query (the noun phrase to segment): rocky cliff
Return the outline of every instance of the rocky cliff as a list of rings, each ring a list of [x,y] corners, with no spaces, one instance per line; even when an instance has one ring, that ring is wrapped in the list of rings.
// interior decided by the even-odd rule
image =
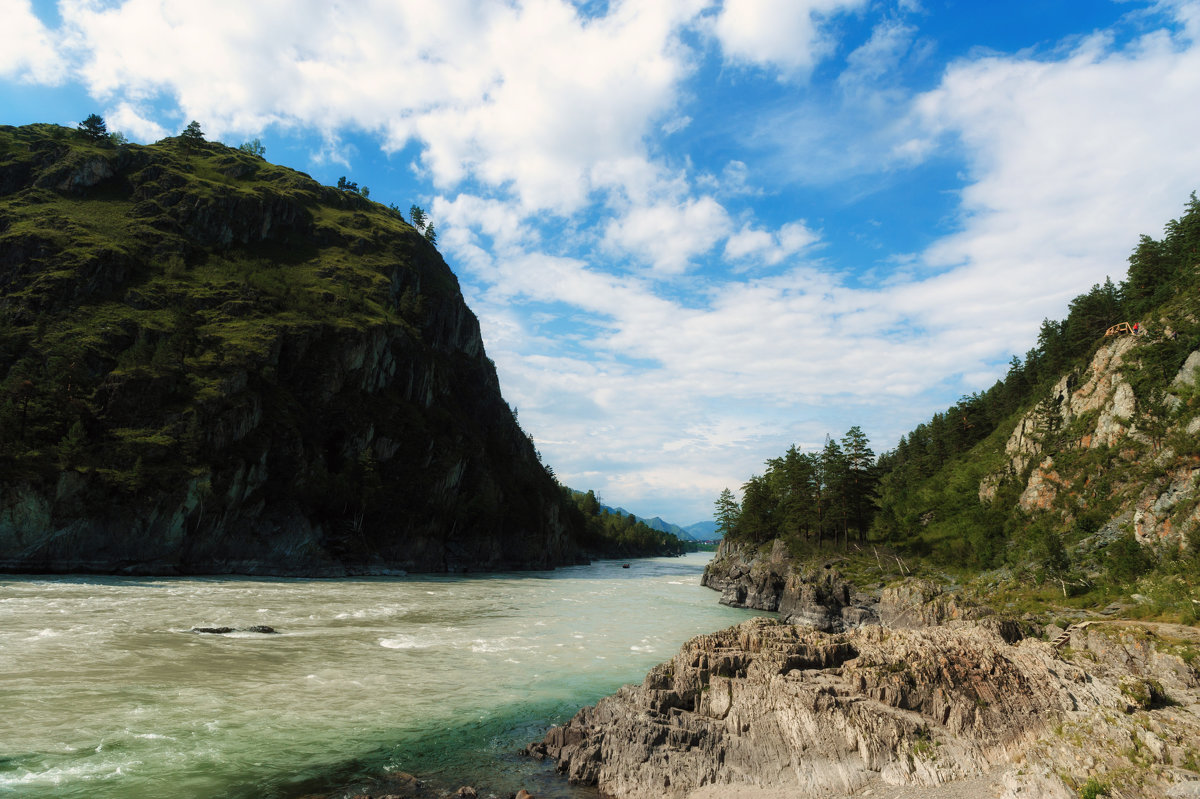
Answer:
[[[1156,390],[1150,379],[1163,350],[1176,346],[1176,341],[1163,333],[1170,327],[1164,320],[1151,335],[1116,337],[1100,345],[1086,368],[1062,376],[1045,400],[1021,417],[1005,443],[1003,466],[983,477],[978,493],[982,503],[993,503],[1007,482],[1019,485],[1018,508],[1026,514],[1046,514],[1069,524],[1086,511],[1095,527],[1110,525],[1110,537],[1122,526],[1132,530],[1139,542],[1179,552],[1200,525],[1200,409],[1195,400],[1200,351],[1190,352],[1180,369],[1165,378],[1166,390]]]
[[[527,750],[536,756],[553,758],[573,783],[597,785],[603,795],[624,798],[729,796],[738,786],[779,791],[760,795],[859,796],[889,786],[929,786],[968,779],[978,792],[954,796],[1074,797],[1091,782],[1113,797],[1191,796],[1200,786],[1195,753],[1200,750],[1200,697],[1195,666],[1200,639],[1192,628],[1108,623],[1077,630],[1064,652],[1045,642],[1022,638],[1017,626],[988,619],[913,630],[868,626],[833,635],[758,617],[733,628],[690,640],[674,659],[653,669],[640,686],[628,686],[577,715]]]
[[[879,623],[878,614],[879,596],[860,592],[829,563],[816,560],[799,563],[792,558],[785,542],[777,539],[763,547],[728,539],[722,541],[701,578],[701,584],[721,592],[720,603],[731,606],[779,612],[780,618],[789,623],[801,624],[825,632],[837,632],[854,627]]]
[[[62,127],[37,125],[23,128],[0,127],[0,570],[186,573],[332,574],[554,566],[580,557],[558,488],[504,401],[475,317],[464,303],[455,277],[436,251],[396,211],[222,145],[169,139],[147,147],[90,142]]]

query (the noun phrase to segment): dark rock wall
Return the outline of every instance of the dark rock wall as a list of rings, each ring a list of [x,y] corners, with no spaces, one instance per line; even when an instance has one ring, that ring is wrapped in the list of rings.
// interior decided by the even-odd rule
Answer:
[[[0,375],[41,344],[33,320],[65,318],[87,304],[118,299],[127,307],[164,308],[182,304],[199,318],[258,324],[254,354],[221,360],[218,323],[200,328],[201,345],[213,349],[199,391],[192,362],[183,370],[117,368],[117,354],[140,336],[154,345],[155,329],[105,329],[86,355],[85,396],[75,387],[92,454],[87,464],[47,469],[0,463],[0,570],[29,572],[232,573],[311,575],[549,567],[581,560],[558,487],[500,394],[495,368],[485,354],[477,319],[464,302],[455,277],[433,247],[393,216],[388,230],[374,223],[388,211],[354,194],[338,191],[218,145],[205,145],[205,155],[234,186],[216,182],[197,193],[184,156],[164,145],[82,153],[64,143],[11,127],[32,142],[19,158],[0,153],[0,201],[11,195],[73,214],[72,202],[112,198],[131,204],[127,238],[112,243],[89,241],[86,253],[73,241],[42,232],[26,233],[0,210],[0,322],[26,336],[0,363]],[[355,288],[392,312],[357,316],[353,325],[327,315],[310,319],[248,289],[231,283],[228,292],[163,300],[143,288],[169,258],[189,266],[243,251],[291,262],[370,257],[377,278]],[[147,478],[131,490],[114,490],[100,442],[115,431],[134,428],[169,432],[162,448],[144,447]],[[325,222],[329,210],[354,213],[350,229]]]

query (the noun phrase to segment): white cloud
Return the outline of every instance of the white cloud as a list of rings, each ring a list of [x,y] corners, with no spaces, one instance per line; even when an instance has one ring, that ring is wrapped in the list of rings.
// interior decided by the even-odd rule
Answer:
[[[58,54],[53,37],[34,13],[29,0],[0,0],[0,19],[3,23],[0,27],[0,76],[33,83],[52,84],[57,83],[66,76],[65,64]]]
[[[894,100],[899,88],[900,66],[910,50],[917,28],[895,19],[888,19],[876,25],[869,40],[848,55],[846,61],[846,68],[839,76],[837,81],[848,102],[858,105],[870,104],[876,112],[884,111]]]
[[[498,354],[507,390],[528,399],[527,422],[550,442],[543,448],[564,479],[577,478],[642,507],[675,507],[689,491],[701,508],[724,486],[761,469],[762,459],[797,441],[819,447],[821,436],[863,421],[879,449],[928,415],[931,396],[979,391],[990,375],[1000,375],[1008,355],[1031,347],[1041,318],[1062,316],[1067,299],[1121,268],[1139,232],[1158,233],[1164,220],[1178,214],[1200,171],[1200,155],[1190,133],[1200,127],[1200,58],[1194,41],[1159,33],[1120,49],[1092,39],[1056,60],[992,57],[957,63],[947,71],[939,88],[917,99],[918,122],[944,138],[914,139],[914,149],[930,151],[956,136],[969,156],[959,229],[920,253],[917,268],[876,288],[856,288],[810,266],[751,281],[710,283],[706,302],[685,304],[657,284],[621,284],[580,261],[572,266],[593,280],[569,295],[579,308],[603,315],[603,333],[592,342],[597,354],[583,357],[564,352],[538,365],[514,350]],[[686,268],[687,259],[722,239],[679,237],[689,203],[642,208],[644,228],[607,233],[628,252],[643,248],[665,273]],[[731,222],[722,230],[728,257],[762,258],[778,247],[801,253],[815,235],[801,223],[787,233]]]
[[[729,61],[776,68],[786,77],[806,73],[834,49],[835,41],[821,26],[822,19],[830,15],[863,7],[867,0],[726,0],[713,25],[713,31]]]
[[[329,132],[353,128],[380,133],[391,151],[416,138],[421,144],[421,162],[438,189],[451,189],[470,177],[492,188],[508,187],[526,209],[569,214],[588,203],[599,165],[645,158],[645,137],[665,124],[681,124],[682,116],[672,111],[678,84],[691,70],[690,56],[674,34],[702,8],[700,0],[615,4],[605,17],[584,20],[565,0],[535,0],[516,6],[467,0],[404,5],[379,0],[338,6],[314,0],[266,0],[248,5],[230,0],[196,3],[179,0],[131,0],[115,6],[99,6],[87,0],[62,0],[61,12],[75,44],[79,71],[94,96],[136,102],[164,96],[175,99],[184,119],[199,119],[211,135],[259,132],[268,125],[316,127]],[[13,16],[20,23],[33,19],[25,6],[15,4]]]
[[[481,234],[489,239],[493,248],[506,252],[518,244],[528,245],[538,243],[538,234],[525,223],[525,218],[513,204],[495,199],[466,194],[460,194],[452,200],[441,197],[436,198],[431,211],[437,223],[443,242],[448,231],[458,231],[468,236],[471,241],[477,241],[476,233]]]
[[[819,238],[816,234],[807,228],[803,221],[787,223],[776,233],[746,225],[738,232],[730,236],[726,242],[724,253],[726,258],[737,261],[749,259],[768,265],[775,265],[817,242]]]
[[[728,234],[732,223],[726,210],[710,196],[705,196],[676,202],[661,202],[654,205],[632,207],[619,219],[611,221],[606,230],[605,239],[610,249],[624,252],[648,263],[660,274],[673,275],[686,271],[692,259],[709,251]]]
[[[128,102],[122,102],[113,108],[107,109],[105,115],[108,129],[112,131],[119,131],[135,141],[146,142],[153,142],[173,134],[161,125],[147,116],[144,112],[133,104]]]
[[[939,132],[957,137],[969,156],[970,181],[962,192],[962,230],[935,243],[924,255],[933,267],[954,267],[949,274],[924,283],[904,301],[936,325],[969,327],[972,318],[1003,326],[1006,318],[1025,330],[1024,343],[1042,316],[1061,316],[1066,300],[1109,274],[1118,279],[1139,232],[1157,235],[1166,219],[1177,216],[1189,192],[1197,188],[1200,159],[1194,136],[1200,121],[1200,49],[1194,39],[1171,39],[1157,31],[1117,52],[1104,48],[1102,40],[1091,39],[1060,61],[994,57],[952,65],[937,89],[920,98],[916,106],[924,123]],[[1011,334],[1001,343],[1008,348],[1020,344]]]

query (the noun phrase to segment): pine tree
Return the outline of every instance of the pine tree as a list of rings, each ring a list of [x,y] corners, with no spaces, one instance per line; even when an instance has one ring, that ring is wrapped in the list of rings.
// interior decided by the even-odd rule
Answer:
[[[419,231],[423,231],[427,222],[427,218],[425,212],[417,205],[413,204],[410,208],[410,219],[412,226]]]
[[[186,149],[190,150],[206,142],[199,121],[192,120],[185,128],[181,134],[180,138],[182,139]]]
[[[102,141],[107,139],[108,135],[104,119],[100,116],[93,113],[76,127],[87,138],[93,141]]]
[[[841,446],[845,461],[845,485],[844,489],[847,512],[848,527],[855,530],[859,541],[865,540],[867,527],[869,526],[872,508],[870,498],[874,491],[875,480],[874,473],[875,456],[869,445],[869,440],[858,425],[850,428],[842,439]]]
[[[721,493],[715,504],[716,510],[714,516],[717,526],[717,531],[723,536],[732,536],[736,530],[740,513],[739,505],[730,489],[726,487]]]

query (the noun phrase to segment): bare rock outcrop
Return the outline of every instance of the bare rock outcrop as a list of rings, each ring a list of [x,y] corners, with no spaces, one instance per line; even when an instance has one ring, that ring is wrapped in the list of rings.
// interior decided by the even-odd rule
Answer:
[[[757,547],[747,543],[722,540],[713,559],[706,567],[700,584],[722,593],[720,603],[728,606],[770,611],[776,611],[790,570],[790,559],[785,543],[776,539],[767,553],[760,553]]]
[[[1089,775],[1103,775],[1115,796],[1164,796],[1170,787],[1194,779],[1188,758],[1200,745],[1200,719],[1195,671],[1147,627],[1132,631],[1113,625],[1095,625],[1079,635],[1073,661],[1043,641],[1006,639],[995,622],[952,622],[944,627],[913,629],[865,627],[833,635],[758,617],[727,630],[693,639],[670,661],[652,669],[641,686],[629,686],[591,706],[526,750],[534,756],[553,758],[572,783],[597,785],[603,795],[628,799],[685,797],[702,789],[754,787],[803,796],[851,796],[874,784],[928,786],[966,778],[990,782],[990,795],[1069,797]],[[1135,738],[1145,756],[1140,769],[1131,770],[1124,753]]]
[[[722,592],[720,603],[731,606],[779,612],[782,620],[827,632],[836,632],[858,626],[877,624],[876,598],[860,592],[831,565],[817,562],[799,565],[792,559],[785,543],[777,538],[768,549],[741,542],[722,541],[713,560],[706,567],[700,584]]]
[[[906,581],[884,588],[881,593],[878,611],[880,621],[884,626],[892,628],[917,628],[937,626],[950,621],[977,620],[993,615],[994,611],[987,607],[973,604],[952,593],[948,593],[940,586],[928,580],[916,579]],[[1015,640],[1020,637],[1011,634],[1004,636],[1010,640]]]
[[[1083,504],[1080,487],[1102,482],[1109,497],[1118,497],[1120,506],[1114,517],[1131,512],[1136,538],[1143,543],[1184,545],[1189,531],[1200,525],[1200,508],[1194,500],[1200,483],[1200,459],[1190,446],[1179,446],[1200,432],[1200,418],[1184,412],[1183,394],[1193,391],[1200,365],[1200,351],[1190,353],[1171,383],[1167,394],[1139,398],[1126,375],[1151,354],[1146,348],[1162,345],[1162,339],[1126,336],[1102,344],[1083,373],[1065,374],[1042,402],[1019,419],[1006,444],[1004,466],[982,477],[977,494],[982,503],[994,503],[1004,482],[1019,481],[1018,507],[1027,514],[1054,512],[1069,518]],[[1109,455],[1106,459],[1087,458],[1081,453],[1098,449]],[[1140,482],[1137,492],[1129,489]]]

